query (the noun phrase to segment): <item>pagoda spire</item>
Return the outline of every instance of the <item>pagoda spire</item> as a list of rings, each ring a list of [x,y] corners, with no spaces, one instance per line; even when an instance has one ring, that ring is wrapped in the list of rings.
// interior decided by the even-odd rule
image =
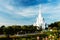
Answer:
[[[38,16],[36,22],[32,25],[37,26],[37,30],[38,29],[40,28],[45,29],[45,25],[44,18],[42,16],[42,9],[39,8],[38,12],[39,10]]]

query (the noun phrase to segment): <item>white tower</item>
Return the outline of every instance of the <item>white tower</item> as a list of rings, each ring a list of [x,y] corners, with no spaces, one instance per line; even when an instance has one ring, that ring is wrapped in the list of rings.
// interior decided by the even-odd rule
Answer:
[[[37,21],[32,25],[37,26],[37,29],[41,29],[39,28],[45,29],[45,23],[43,18],[41,14],[43,13],[41,12],[43,11],[39,10],[39,15],[38,13]]]

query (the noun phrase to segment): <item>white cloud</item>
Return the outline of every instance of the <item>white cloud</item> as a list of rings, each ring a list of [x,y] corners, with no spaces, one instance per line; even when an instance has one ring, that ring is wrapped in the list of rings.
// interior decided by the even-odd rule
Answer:
[[[46,19],[50,21],[48,22],[45,20],[47,23],[56,22],[54,21],[59,21],[60,19],[60,4],[56,5],[52,4],[53,5],[46,4],[48,5],[42,5],[42,13],[44,14],[45,18]],[[48,14],[48,15],[47,16],[47,14]]]
[[[34,16],[37,15],[39,11],[41,11],[42,8],[42,12],[44,14],[44,18],[47,19],[46,21],[48,21],[49,20],[49,24],[52,21],[60,20],[59,18],[60,17],[60,3],[58,3],[58,5],[55,4],[52,4],[53,3],[41,4],[36,6],[25,7],[27,8],[19,7],[19,8],[15,7],[13,5],[11,5],[9,3],[10,0],[0,0],[0,12],[3,12],[7,14],[10,14],[12,16],[12,18],[21,18],[21,15],[22,17],[31,17],[31,16]],[[0,21],[1,23],[0,24],[5,24],[6,25],[6,24],[19,24],[19,22],[16,21],[16,20],[13,20],[13,19],[8,19],[3,16],[1,16],[0,19],[2,19],[2,21]],[[9,21],[13,23],[9,23]],[[22,22],[20,24],[24,24]],[[49,2],[52,0],[49,0]],[[48,14],[47,16],[46,14]],[[38,11],[38,10],[40,10]],[[54,19],[56,19],[54,20]]]
[[[27,17],[28,15],[28,17],[31,16],[36,15],[37,14],[39,9],[29,8],[27,8],[20,11],[17,11],[16,13],[23,16]]]
[[[26,8],[22,8],[22,7],[18,9],[17,10],[14,6],[10,5],[8,4],[10,3],[2,3],[0,4],[1,8],[0,6],[0,11],[5,12],[12,15],[13,14],[25,16],[27,17],[28,16],[36,15],[38,11],[38,8],[35,6]]]
[[[0,13],[2,14],[0,17],[1,20],[0,20],[0,25],[14,25],[14,24],[21,24],[22,26],[23,24],[27,24],[27,23],[25,23],[25,21],[22,22],[22,20],[25,20],[21,18],[21,15],[22,17],[28,17],[28,18],[33,16],[39,14],[37,13],[38,12],[38,7],[37,6],[31,6],[32,7],[22,8],[22,7],[21,8],[15,8],[14,6],[11,5],[9,5],[9,3],[5,1],[0,1]],[[10,17],[7,15],[6,14],[12,15]],[[17,20],[20,20],[20,21],[17,21]],[[20,18],[22,19],[20,20]],[[4,15],[2,16],[2,15]],[[27,19],[27,20],[29,20]],[[7,16],[7,17],[6,17]],[[15,19],[16,19],[16,20]],[[26,19],[25,19],[26,20]],[[23,22],[24,22],[24,23]]]

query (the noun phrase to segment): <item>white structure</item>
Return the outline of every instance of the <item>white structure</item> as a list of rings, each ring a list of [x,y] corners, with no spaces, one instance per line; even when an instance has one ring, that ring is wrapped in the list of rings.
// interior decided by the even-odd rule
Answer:
[[[41,14],[43,12],[39,10],[39,15],[38,13],[37,21],[32,25],[37,26],[37,30],[38,29],[40,28],[45,29],[45,23],[43,18]]]

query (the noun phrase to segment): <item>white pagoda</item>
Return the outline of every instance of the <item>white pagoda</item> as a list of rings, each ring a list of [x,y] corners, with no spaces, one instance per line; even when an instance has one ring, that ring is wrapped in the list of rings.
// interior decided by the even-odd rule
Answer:
[[[42,16],[42,11],[39,10],[39,13],[36,21],[33,25],[33,26],[37,26],[37,30],[38,29],[40,28],[45,29],[45,22]]]

